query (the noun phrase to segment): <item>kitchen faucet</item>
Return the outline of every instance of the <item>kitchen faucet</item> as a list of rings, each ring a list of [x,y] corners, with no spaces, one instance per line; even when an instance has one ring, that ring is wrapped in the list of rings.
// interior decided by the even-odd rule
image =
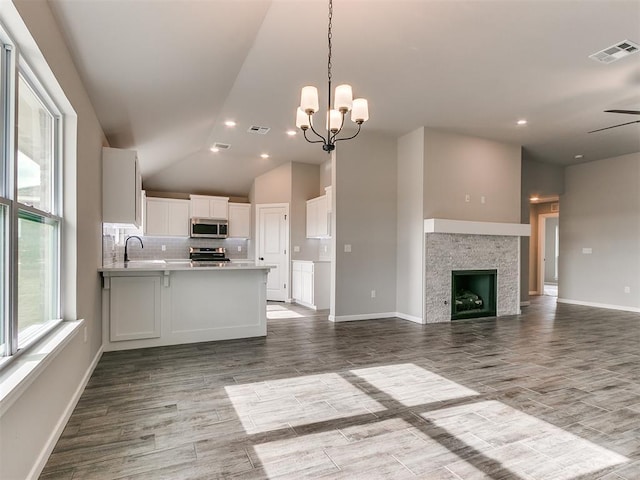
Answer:
[[[128,241],[133,238],[138,239],[141,245],[141,248],[144,248],[143,242],[139,236],[128,236],[125,242],[124,257],[124,261],[125,263],[129,261],[128,254]]]

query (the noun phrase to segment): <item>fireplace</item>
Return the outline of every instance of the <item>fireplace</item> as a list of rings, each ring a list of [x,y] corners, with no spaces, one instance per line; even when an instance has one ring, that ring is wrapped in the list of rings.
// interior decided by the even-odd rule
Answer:
[[[473,293],[474,289],[493,289],[489,299],[482,298],[483,310],[478,317],[514,315],[520,313],[520,237],[530,235],[530,226],[521,224],[482,222],[442,219],[425,219],[425,233],[424,266],[424,323],[450,322],[455,318],[472,318],[464,314],[459,317],[453,317],[451,304],[455,304],[453,281],[453,272],[466,271],[487,271],[494,272],[493,281],[489,281],[489,287],[466,286],[473,294],[467,297],[465,302],[475,301],[473,295],[484,297],[487,293],[477,292]]]
[[[496,316],[497,282],[497,270],[455,270],[451,272],[452,276],[451,283],[451,320],[455,320]]]

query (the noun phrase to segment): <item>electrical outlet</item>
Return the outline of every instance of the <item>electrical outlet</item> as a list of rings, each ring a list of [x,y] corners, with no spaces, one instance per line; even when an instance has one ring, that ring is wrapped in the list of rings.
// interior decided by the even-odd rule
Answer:
[[[300,252],[300,247],[298,246],[294,246],[293,249],[294,252],[296,253]]]
[[[376,298],[376,292],[375,290],[371,290],[371,298]]]
[[[625,286],[624,289],[624,293],[628,294],[632,291],[631,290],[629,286]]]
[[[88,339],[88,335],[87,328],[88,327],[84,326],[83,334],[84,338],[84,343],[86,343]]]
[[[465,197],[465,202],[468,203],[471,201],[471,197],[470,194],[466,194]]]
[[[486,198],[485,196],[481,196],[480,198],[481,202],[481,204],[485,204],[486,202]]]
[[[238,252],[242,252],[242,246],[238,245],[240,246],[237,246],[237,250]]]
[[[166,251],[166,245],[162,245],[161,247],[161,251],[164,251],[162,252]]]
[[[326,245],[324,245],[323,248],[324,253],[327,253],[328,251],[328,246]]]
[[[351,244],[345,244],[344,247],[344,252],[349,253],[352,251]]]
[[[592,248],[587,247],[583,247],[582,249],[582,253],[585,254],[592,254]]]

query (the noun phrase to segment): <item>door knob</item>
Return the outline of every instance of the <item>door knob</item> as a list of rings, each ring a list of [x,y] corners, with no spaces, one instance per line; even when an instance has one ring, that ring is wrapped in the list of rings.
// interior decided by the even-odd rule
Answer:
[[[260,257],[259,260],[264,261],[264,257]]]

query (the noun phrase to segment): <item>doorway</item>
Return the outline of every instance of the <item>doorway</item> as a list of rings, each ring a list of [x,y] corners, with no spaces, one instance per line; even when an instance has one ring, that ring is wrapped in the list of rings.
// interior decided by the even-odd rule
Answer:
[[[545,213],[538,216],[538,257],[539,261],[538,276],[538,291],[542,295],[558,297],[558,280],[559,274],[558,270],[559,250],[559,213]]]
[[[257,204],[256,209],[256,263],[262,265],[273,265],[277,267],[270,270],[267,279],[266,300],[285,302],[290,300],[289,291],[289,204]]]

